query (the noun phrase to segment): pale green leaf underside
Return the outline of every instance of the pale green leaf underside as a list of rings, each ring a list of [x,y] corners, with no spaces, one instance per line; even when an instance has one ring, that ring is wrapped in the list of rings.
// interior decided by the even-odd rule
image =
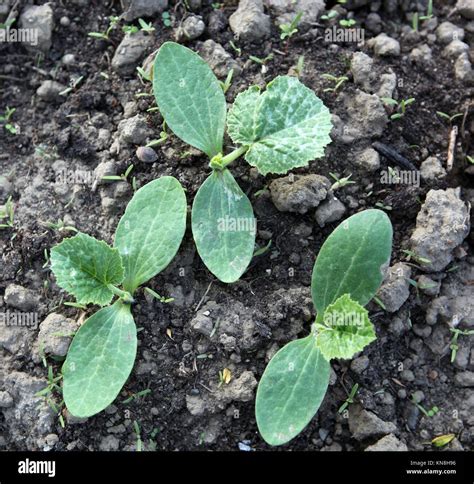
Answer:
[[[297,78],[288,76],[279,76],[269,83],[265,92],[260,95],[258,89],[252,87],[238,96],[228,115],[228,132],[234,142],[250,146],[244,158],[263,174],[272,173],[285,173],[291,169],[307,165],[309,161],[323,156],[325,146],[331,141],[329,134],[332,128],[331,117],[328,109],[312,90],[303,85]]]
[[[185,193],[180,183],[174,177],[164,176],[145,185],[137,191],[129,203],[124,214],[119,223],[116,231],[114,246],[120,251],[125,269],[124,289],[132,293],[139,287],[164,269],[176,255],[184,235],[186,226],[187,207]]]
[[[392,225],[387,215],[380,210],[370,209],[354,215],[345,220],[332,232],[323,245],[319,253],[313,269],[312,278],[312,295],[318,314],[323,313],[327,306],[331,304],[344,294],[349,294],[352,299],[364,306],[370,301],[377,291],[383,279],[385,270],[389,264],[392,244]]]
[[[180,138],[187,143],[206,153],[211,158],[221,152],[225,127],[226,109],[225,97],[217,79],[207,63],[193,51],[181,45],[171,42],[165,42],[160,48],[156,56],[154,64],[153,87],[155,98],[160,111],[170,129]]]
[[[74,237],[65,239],[51,250],[51,267],[59,286],[75,297],[78,303],[85,304],[91,303],[103,306],[110,303],[114,294],[107,288],[107,284],[119,285],[124,277],[124,270],[119,251],[110,247],[105,243],[80,232]]]
[[[319,408],[324,397],[329,383],[330,365],[316,346],[314,335],[290,342],[277,352],[266,368],[258,386],[256,398],[256,419],[260,433],[266,442],[272,445],[280,445],[286,443],[297,435],[304,429],[314,416]]]
[[[248,198],[236,182],[229,170],[214,171],[201,186],[195,197],[192,210],[192,229],[195,242],[200,256],[207,268],[220,280],[227,283],[235,282],[246,270],[253,256],[256,232],[256,222],[251,204]]]
[[[316,324],[316,343],[322,354],[328,361],[333,358],[339,358],[348,359],[353,357],[355,353],[361,351],[369,344],[376,339],[376,334],[373,326],[369,319],[367,310],[358,303],[352,300],[347,293],[339,298],[332,304],[327,307],[324,313],[322,324]]]
[[[131,373],[136,356],[137,348],[137,330],[129,307],[118,300],[114,305],[101,309],[84,323],[76,334],[69,349],[67,357],[62,369],[63,377],[63,396],[67,407],[71,414],[77,417],[88,417],[96,414],[104,409],[114,401]]]

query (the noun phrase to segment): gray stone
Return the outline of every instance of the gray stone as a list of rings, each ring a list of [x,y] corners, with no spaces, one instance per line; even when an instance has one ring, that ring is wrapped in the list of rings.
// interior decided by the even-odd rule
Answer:
[[[403,263],[397,263],[388,269],[386,277],[379,290],[377,295],[384,305],[387,312],[397,312],[408,298],[410,293],[409,290],[409,279],[411,275],[411,267]]]
[[[422,178],[426,181],[438,181],[446,177],[446,171],[437,157],[432,156],[423,161],[420,167],[420,174]]]
[[[11,194],[13,189],[12,185],[8,178],[2,175],[0,175],[0,202],[2,201],[6,201]]]
[[[436,30],[437,41],[443,44],[448,44],[454,40],[463,40],[464,36],[464,30],[448,21],[444,21],[446,22],[441,23]]]
[[[466,53],[462,53],[457,59],[454,67],[455,73],[455,77],[461,81],[467,84],[472,85],[474,82],[474,76],[471,63],[469,59],[469,55]]]
[[[396,74],[392,71],[382,74],[379,79],[378,88],[376,91],[377,96],[381,97],[388,97],[392,98],[397,84],[397,78]]]
[[[193,331],[201,334],[209,338],[211,334],[214,327],[214,324],[212,320],[208,315],[204,314],[209,311],[206,309],[198,312],[196,316],[192,319],[190,323],[190,327]]]
[[[453,60],[457,59],[460,55],[464,53],[468,53],[469,49],[469,45],[460,40],[453,40],[443,49],[442,54],[443,57],[452,59]]]
[[[361,52],[355,52],[352,56],[351,60],[351,64],[350,68],[353,75],[354,82],[362,87],[366,91],[370,91],[372,82],[373,70],[373,59],[365,53]]]
[[[189,15],[175,31],[175,37],[178,42],[181,42],[185,40],[193,40],[198,38],[204,33],[206,26],[204,22],[201,17],[193,15]]]
[[[474,19],[474,4],[472,0],[458,0],[456,4],[456,10],[459,14],[468,19]]]
[[[8,306],[12,307],[21,311],[32,311],[37,308],[39,303],[39,299],[38,295],[34,292],[19,285],[15,284],[9,284],[5,290],[4,298],[5,302]]]
[[[455,382],[457,386],[464,387],[474,387],[474,372],[470,371],[464,371],[462,372],[458,372],[455,376]]]
[[[223,47],[221,44],[217,43],[211,39],[209,39],[199,45],[199,53],[212,69],[217,77],[221,78],[225,78],[230,70],[234,69],[234,76],[240,74],[242,70],[238,63],[232,57]]]
[[[316,220],[319,226],[323,227],[327,224],[341,219],[346,211],[346,209],[343,203],[332,194],[328,195],[327,199],[320,204],[316,210],[315,215]]]
[[[0,391],[0,408],[8,408],[12,406],[13,406],[13,399],[9,392],[4,391]]]
[[[124,9],[124,20],[128,22],[132,21],[141,17],[152,17],[165,11],[168,7],[168,0],[122,0],[122,4]]]
[[[75,321],[57,313],[50,313],[40,325],[40,329],[37,341],[38,345],[38,350],[54,356],[66,356],[73,335],[77,329],[77,325]]]
[[[374,12],[368,14],[365,20],[365,25],[366,29],[374,34],[379,34],[382,30],[383,25],[382,24],[382,20],[379,14]]]
[[[136,155],[139,160],[145,163],[153,163],[158,160],[158,156],[156,152],[152,147],[142,146],[143,147],[138,147],[136,151]]]
[[[351,370],[358,374],[360,374],[364,372],[368,367],[370,362],[368,357],[365,355],[363,355],[357,358],[356,358],[352,361],[350,366]]]
[[[370,437],[374,437],[388,434],[396,430],[396,426],[391,422],[385,422],[372,412],[365,410],[361,405],[355,404],[357,405],[351,405],[349,412],[349,429],[354,438],[359,441],[363,440]]]
[[[120,441],[116,436],[112,435],[108,435],[102,439],[99,445],[99,450],[102,451],[115,451],[119,450],[120,442]]]
[[[135,72],[137,66],[144,56],[148,48],[150,48],[153,43],[153,36],[141,31],[133,34],[126,34],[118,46],[112,59],[111,65],[113,69],[123,75],[129,75]]]
[[[238,39],[245,42],[257,42],[269,37],[271,32],[271,28],[270,17],[264,13],[263,3],[262,0],[240,0],[238,8],[229,18],[229,23],[232,30]]]
[[[420,267],[427,272],[437,272],[443,270],[453,259],[453,250],[462,243],[469,233],[470,226],[468,209],[460,197],[460,189],[449,188],[445,190],[430,190],[420,211],[417,216],[416,227],[410,239],[411,248],[417,256],[430,260],[430,264],[424,264]]]
[[[276,25],[289,24],[293,21],[297,14],[303,13],[297,28],[301,32],[305,32],[311,28],[312,26],[318,19],[325,9],[325,0],[263,0],[273,17],[276,17],[275,22]]]
[[[429,64],[432,60],[432,50],[427,44],[423,44],[414,48],[410,53],[409,57],[412,62],[416,64]]]
[[[38,88],[36,92],[37,96],[41,99],[45,101],[51,102],[63,100],[65,99],[59,94],[66,89],[66,86],[55,81],[49,80],[45,80]]]
[[[213,35],[223,31],[227,27],[228,23],[227,17],[223,11],[219,9],[220,10],[213,10],[209,15],[207,28],[210,34]]]
[[[418,289],[425,294],[429,296],[436,296],[439,292],[441,285],[441,283],[432,279],[425,275],[421,275],[418,279],[417,284],[418,282]]]
[[[51,47],[52,43],[52,37],[54,24],[53,11],[49,3],[39,6],[28,6],[23,12],[20,17],[19,24],[22,29],[34,29],[38,39],[31,39],[32,41],[24,44],[27,49],[31,51],[40,51],[47,54]]]
[[[371,445],[364,449],[364,451],[386,452],[389,451],[404,451],[402,452],[408,451],[406,444],[400,441],[395,435],[391,433],[391,434],[387,435],[381,439],[376,442],[375,444]]]
[[[141,115],[137,115],[135,116],[121,121],[118,126],[118,130],[120,139],[124,142],[130,144],[141,145],[146,143],[148,137],[153,134],[153,130],[149,128],[145,118]]]
[[[373,47],[375,54],[379,56],[400,56],[400,45],[398,41],[390,37],[384,33],[380,33],[377,37],[368,41],[369,46]]]
[[[355,156],[354,160],[354,164],[360,168],[370,173],[375,171],[380,168],[380,156],[378,152],[372,148],[367,148]]]
[[[416,379],[412,370],[407,369],[400,372],[400,378],[404,381],[408,382],[412,382]]]
[[[306,175],[296,175],[290,174],[290,175],[273,180],[269,186],[272,200],[277,209],[282,212],[291,212],[303,214],[307,212],[311,209],[318,206],[326,197],[331,184],[328,179],[322,176],[314,174]]]

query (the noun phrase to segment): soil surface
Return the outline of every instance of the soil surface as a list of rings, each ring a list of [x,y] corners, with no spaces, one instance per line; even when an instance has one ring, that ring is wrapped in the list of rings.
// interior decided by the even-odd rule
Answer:
[[[118,1],[49,1],[53,13],[51,45],[42,50],[19,43],[0,42],[0,116],[8,107],[17,109],[11,116],[14,134],[0,121],[0,205],[11,196],[14,209],[13,227],[0,228],[0,312],[32,313],[37,319],[37,327],[0,327],[0,448],[15,450],[136,450],[138,428],[145,450],[270,450],[259,435],[254,416],[255,387],[270,357],[288,341],[308,334],[315,313],[310,296],[311,269],[321,245],[341,220],[368,207],[385,209],[395,229],[391,266],[402,262],[401,271],[391,271],[380,292],[380,304],[368,305],[379,338],[352,361],[333,361],[330,386],[321,408],[306,429],[281,450],[362,450],[375,444],[382,449],[434,450],[430,440],[442,434],[455,434],[447,449],[471,450],[474,431],[474,337],[462,333],[452,362],[453,328],[467,331],[474,326],[473,260],[468,216],[462,234],[453,229],[451,247],[442,228],[467,211],[474,198],[472,165],[466,156],[473,156],[473,55],[474,21],[452,1],[434,3],[433,17],[419,21],[418,31],[412,29],[413,11],[426,16],[427,2],[409,0],[326,2],[314,21],[304,23],[289,40],[281,40],[276,1],[248,2],[271,21],[268,33],[259,25],[256,39],[246,33],[245,19],[238,19],[243,33],[236,37],[235,22],[228,23],[239,2],[172,1],[158,13],[138,15],[154,25],[137,60],[117,69],[115,55],[124,36],[122,25],[138,25],[137,20],[121,20],[105,41],[87,35],[106,31],[110,17],[127,11]],[[235,74],[226,95],[229,103],[245,88],[293,72],[304,55],[298,78],[321,98],[335,116],[332,140],[324,156],[293,174],[349,177],[352,182],[333,192],[346,210],[320,226],[314,204],[302,213],[278,211],[272,200],[271,182],[276,176],[262,177],[242,159],[232,164],[232,172],[253,203],[258,222],[257,246],[270,248],[256,257],[240,281],[229,286],[214,279],[198,257],[189,228],[176,259],[148,285],[174,302],[163,304],[138,293],[133,312],[139,331],[139,350],[134,370],[117,400],[103,412],[83,422],[68,414],[56,389],[48,396],[50,403],[34,394],[47,385],[48,366],[58,375],[63,357],[43,353],[37,341],[42,322],[54,312],[75,326],[95,311],[63,305],[72,299],[57,287],[47,262],[48,250],[76,229],[109,242],[133,192],[132,179],[138,187],[163,175],[173,175],[185,186],[189,205],[209,172],[207,158],[172,135],[155,149],[158,159],[151,164],[138,160],[135,149],[160,136],[163,121],[156,109],[150,83],[140,78],[135,70],[192,16],[199,16],[207,28],[194,39],[181,39],[186,46],[204,53],[218,49],[209,39],[221,45],[229,58],[219,64],[206,58],[222,81],[232,66]],[[407,168],[375,150],[378,141],[413,164],[422,180],[386,184],[382,176]],[[340,19],[353,19],[365,35],[365,42],[336,42],[326,39],[327,29],[342,29]],[[431,260],[449,259],[442,269],[425,268],[412,233],[423,229],[432,242]],[[400,119],[390,119],[394,109],[379,98],[415,99]],[[104,183],[96,175],[121,174],[133,163],[128,181]],[[200,318],[210,318],[215,326],[212,336],[196,329]],[[347,412],[337,412],[356,382],[360,386]],[[447,162],[452,127],[456,127],[452,169]],[[335,92],[326,90],[335,85],[322,74],[347,78]],[[137,120],[134,133],[128,137],[118,123]],[[219,371],[230,369],[232,382],[219,386]],[[369,74],[354,64],[357,51],[370,57],[361,59]],[[19,1],[16,27],[28,5]],[[333,19],[320,18],[332,8],[340,13]],[[381,32],[390,37],[399,47],[387,46]],[[288,2],[292,19],[300,2]],[[0,22],[13,9],[0,10]],[[458,115],[451,121],[436,112]],[[425,210],[426,224],[416,217]]]

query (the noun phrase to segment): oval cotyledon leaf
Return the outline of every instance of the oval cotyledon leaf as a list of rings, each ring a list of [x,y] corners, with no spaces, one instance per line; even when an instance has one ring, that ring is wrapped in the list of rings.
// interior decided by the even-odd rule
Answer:
[[[71,414],[77,417],[89,417],[103,410],[114,401],[131,373],[136,356],[137,348],[137,330],[130,310],[130,306],[118,301],[111,306],[102,309],[86,320],[76,334],[71,344],[62,369],[63,379],[63,396],[67,407]]]
[[[258,386],[255,406],[256,418],[259,432],[267,443],[274,446],[284,444],[300,433],[312,419],[321,405],[329,383],[330,366],[316,345],[314,334],[310,336],[290,342],[277,352],[266,367]]]
[[[125,270],[124,289],[132,294],[140,286],[166,268],[176,254],[182,241],[186,227],[187,207],[185,194],[180,182],[171,176],[164,176],[145,185],[137,191],[127,206],[126,210],[119,223],[116,231],[114,245],[120,252]]]
[[[247,268],[253,256],[255,246],[256,228],[256,221],[250,201],[235,180],[228,169],[213,171],[200,188],[195,197],[192,209],[192,229],[195,242],[200,256],[207,268],[222,282],[231,283],[239,279]]]
[[[182,140],[207,154],[210,158],[222,152],[226,113],[226,103],[224,94],[219,82],[208,65],[198,54],[183,46],[173,42],[165,42],[160,48],[156,56],[154,64],[153,89],[157,104],[162,115],[170,129]]]

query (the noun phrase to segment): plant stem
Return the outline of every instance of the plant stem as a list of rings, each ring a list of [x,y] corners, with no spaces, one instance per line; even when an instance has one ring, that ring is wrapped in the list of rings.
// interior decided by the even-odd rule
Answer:
[[[225,169],[228,165],[234,161],[246,152],[249,148],[249,146],[241,146],[230,153],[224,156],[221,154],[215,156],[211,159],[210,166],[213,169],[221,170]]]
[[[121,290],[112,284],[108,284],[107,286],[109,290],[119,297],[126,303],[133,303],[134,301],[133,297],[132,296],[129,292]]]

